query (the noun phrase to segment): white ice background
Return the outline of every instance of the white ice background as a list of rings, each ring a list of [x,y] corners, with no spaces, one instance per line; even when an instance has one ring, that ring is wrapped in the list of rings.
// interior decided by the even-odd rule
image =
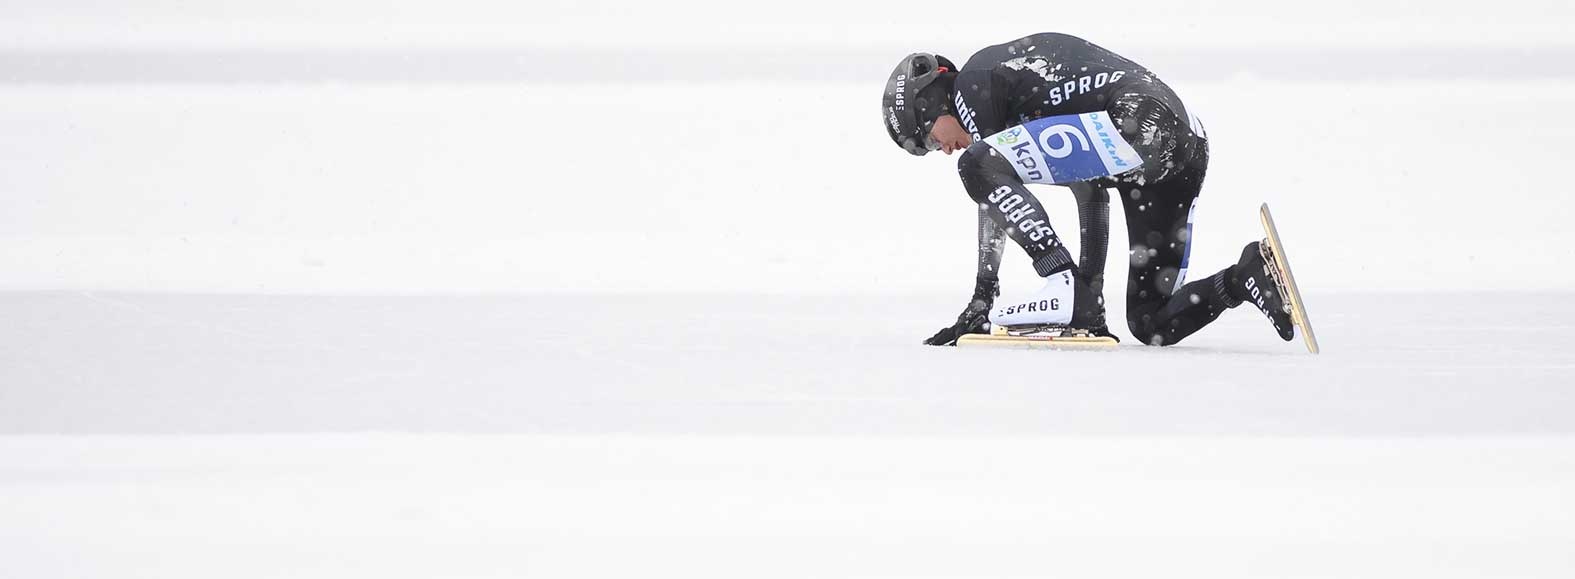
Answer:
[[[1568,3],[1237,2],[1020,5],[794,3],[81,1],[7,2],[0,15],[0,577],[1548,577],[1575,577],[1575,316],[1567,162],[1575,129],[1575,50]],[[1223,268],[1257,235],[1257,204],[1273,206],[1326,349],[1320,357],[1278,340],[1258,313],[1242,308],[1173,349],[1124,343],[1116,352],[969,351],[918,346],[966,303],[973,277],[973,212],[948,157],[912,158],[890,144],[876,121],[876,92],[902,53],[931,48],[960,60],[976,47],[1044,29],[1077,33],[1156,68],[1209,128],[1212,162],[1196,218],[1193,276]],[[1108,288],[1113,320],[1124,310],[1125,230],[1115,225]],[[1055,228],[1076,245],[1075,209],[1062,189],[1041,189]],[[1007,292],[1038,287],[1017,248],[1007,248]]]

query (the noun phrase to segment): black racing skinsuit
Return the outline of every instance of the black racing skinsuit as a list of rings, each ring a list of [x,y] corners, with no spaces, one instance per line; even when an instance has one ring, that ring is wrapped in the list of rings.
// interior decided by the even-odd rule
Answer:
[[[1124,208],[1131,250],[1127,303],[1128,325],[1136,338],[1150,345],[1172,345],[1209,323],[1225,310],[1240,304],[1224,290],[1231,269],[1177,288],[1177,279],[1184,274],[1190,239],[1189,212],[1199,194],[1208,163],[1207,137],[1193,123],[1177,95],[1147,69],[1102,47],[1066,34],[1045,33],[982,49],[967,61],[955,78],[952,96],[956,115],[976,141],[958,159],[959,174],[969,194],[980,206],[979,277],[993,283],[999,263],[1003,230],[1027,252],[1042,277],[1072,268],[1092,296],[1101,295],[1108,235],[1108,187],[1117,189]],[[1006,216],[986,199],[998,187],[1010,187],[1041,216],[1045,211],[1004,157],[997,156],[983,138],[1040,117],[1106,111],[1144,161],[1139,170],[1069,185],[1078,199],[1083,236],[1082,257],[1077,263],[1054,234],[1036,241],[1010,225]],[[1083,322],[1103,325],[1102,306],[1095,321],[1080,315]]]

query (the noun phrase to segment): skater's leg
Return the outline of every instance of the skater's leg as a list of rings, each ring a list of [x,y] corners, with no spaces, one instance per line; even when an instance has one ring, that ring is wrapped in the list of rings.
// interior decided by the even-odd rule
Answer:
[[[985,208],[981,206],[977,213],[977,240],[978,244],[977,255],[976,278],[983,280],[998,280],[999,268],[1004,247],[1004,231],[996,225]]]
[[[994,223],[1005,230],[1008,236],[1028,254],[1037,273],[1044,276],[1075,268],[1072,257],[1048,222],[1048,217],[1039,201],[1025,186],[1010,164],[985,143],[977,142],[962,153],[958,161],[958,171],[968,195],[986,212]]]
[[[1208,142],[1171,93],[1140,90],[1114,98],[1108,111],[1123,135],[1143,159],[1142,169],[1117,176],[1116,184],[1123,206],[1130,242],[1127,312],[1129,327],[1138,340],[1151,345],[1173,345],[1216,319],[1220,313],[1238,303],[1226,290],[1229,270],[1184,285],[1192,239],[1191,215],[1208,168]]]
[[[1151,345],[1171,345],[1180,341],[1214,320],[1224,311],[1240,304],[1226,289],[1231,267],[1203,279],[1178,286],[1185,278],[1192,238],[1191,213],[1201,188],[1203,171],[1186,170],[1162,183],[1142,187],[1131,184],[1118,185],[1128,228],[1130,247],[1130,263],[1127,295],[1127,314],[1129,327],[1138,340]]]
[[[1109,195],[1105,186],[1087,182],[1080,182],[1068,185],[1077,202],[1080,228],[1080,253],[1077,263],[1077,271],[1081,282],[1087,285],[1100,306],[1099,317],[1093,321],[1088,329],[1095,334],[1114,337],[1108,329],[1104,315],[1105,300],[1103,292],[1104,276],[1109,245]]]
[[[960,157],[958,163],[959,174],[969,195],[999,228],[1028,254],[1037,273],[1049,281],[1065,273],[1068,280],[1065,299],[1045,301],[1055,304],[1058,312],[1057,322],[1084,329],[1102,327],[1103,309],[1101,301],[1090,289],[1086,281],[1078,279],[1076,265],[1068,251],[1052,228],[1042,205],[1026,187],[1012,166],[985,143],[979,142],[969,147]]]
[[[1098,292],[1102,290],[1108,247],[1109,225],[1109,197],[1106,188],[1086,182],[1081,182],[1068,185],[1077,201],[1080,231],[1080,253],[1077,263],[1078,269],[1091,288]]]
[[[1256,242],[1246,245],[1239,262],[1202,280],[1182,285],[1186,277],[1188,254],[1192,242],[1191,213],[1208,167],[1208,141],[1197,121],[1186,114],[1173,94],[1141,90],[1115,97],[1108,111],[1124,138],[1143,159],[1142,169],[1116,176],[1128,227],[1131,255],[1127,295],[1128,323],[1136,338],[1150,345],[1168,345],[1177,343],[1216,319],[1224,311],[1250,300],[1268,316],[1282,340],[1292,340],[1291,324]]]

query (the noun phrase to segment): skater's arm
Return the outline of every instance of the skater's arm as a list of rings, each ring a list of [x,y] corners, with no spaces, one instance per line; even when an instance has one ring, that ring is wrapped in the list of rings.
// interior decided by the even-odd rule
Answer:
[[[989,217],[988,213],[981,207],[978,214],[977,228],[978,244],[976,282],[972,297],[953,325],[941,329],[924,342],[929,345],[947,346],[955,345],[959,337],[965,334],[983,332],[989,310],[999,293],[998,273],[1004,245],[1005,234]]]
[[[976,290],[988,280],[993,291],[992,297],[999,294],[998,287],[998,273],[1002,258],[1005,237],[1004,231],[991,220],[986,210],[981,207],[978,211],[977,232],[978,248],[976,281]]]

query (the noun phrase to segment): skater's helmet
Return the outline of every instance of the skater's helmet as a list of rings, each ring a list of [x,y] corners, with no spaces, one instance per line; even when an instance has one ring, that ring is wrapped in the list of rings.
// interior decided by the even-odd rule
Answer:
[[[893,71],[888,80],[883,97],[882,112],[888,133],[893,142],[913,155],[921,156],[940,147],[929,137],[930,129],[936,119],[951,110],[948,95],[936,82],[945,74],[957,70],[947,58],[928,53],[914,53],[904,58]]]

